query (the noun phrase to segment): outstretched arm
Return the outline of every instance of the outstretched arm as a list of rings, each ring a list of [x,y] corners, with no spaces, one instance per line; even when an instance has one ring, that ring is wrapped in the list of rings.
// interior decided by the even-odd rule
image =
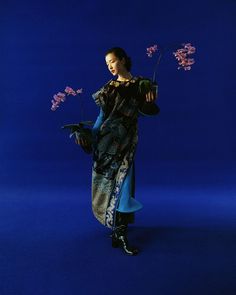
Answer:
[[[160,109],[155,103],[156,98],[157,100],[158,94],[158,85],[154,83],[152,83],[150,79],[141,79],[139,83],[139,92],[141,99],[140,98],[139,114],[143,115],[144,116],[151,116],[156,115],[159,113]]]

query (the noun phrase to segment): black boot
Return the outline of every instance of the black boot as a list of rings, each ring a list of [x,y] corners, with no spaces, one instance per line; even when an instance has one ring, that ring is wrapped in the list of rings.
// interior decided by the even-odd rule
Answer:
[[[137,255],[138,253],[138,249],[134,248],[129,246],[127,236],[127,225],[123,225],[125,224],[117,226],[116,227],[112,234],[112,247],[117,248],[119,247],[123,249],[126,254],[131,255]]]

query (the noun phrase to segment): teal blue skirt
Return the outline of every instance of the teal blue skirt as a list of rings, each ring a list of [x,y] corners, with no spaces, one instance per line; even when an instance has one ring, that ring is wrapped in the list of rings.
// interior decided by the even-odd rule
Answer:
[[[134,196],[131,195],[134,194],[134,190],[132,189],[134,184],[134,164],[133,162],[126,177],[123,183],[121,190],[119,202],[118,206],[116,210],[120,212],[127,213],[134,212],[141,209],[143,206],[140,202],[134,199]]]

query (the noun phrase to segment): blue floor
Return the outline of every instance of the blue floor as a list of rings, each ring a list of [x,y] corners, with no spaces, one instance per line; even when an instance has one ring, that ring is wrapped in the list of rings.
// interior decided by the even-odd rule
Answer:
[[[85,186],[64,186],[60,183],[56,186],[45,181],[45,185],[35,182],[27,182],[25,186],[1,186],[0,193],[0,261],[0,295],[26,295],[97,294],[101,295],[112,294],[209,295],[236,295],[236,260],[235,255],[236,237],[235,200],[236,184],[233,183],[234,171],[228,169],[227,177],[214,180],[213,174],[204,172],[208,177],[191,180],[192,173],[187,177],[183,171],[175,187],[168,170],[164,163],[158,185],[148,184],[148,179],[142,179],[136,186],[136,197],[144,204],[144,208],[136,213],[136,223],[129,228],[129,238],[131,243],[140,248],[140,254],[135,257],[125,256],[121,250],[112,248],[108,229],[99,224],[91,213],[90,188]],[[189,185],[183,183],[184,178]],[[169,174],[169,184],[166,182]]]

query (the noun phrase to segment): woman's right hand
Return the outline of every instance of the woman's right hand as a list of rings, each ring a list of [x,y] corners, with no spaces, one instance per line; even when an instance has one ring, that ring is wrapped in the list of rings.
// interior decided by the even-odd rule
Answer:
[[[75,143],[80,145],[84,147],[87,147],[88,145],[88,143],[85,138],[79,137],[77,138],[75,138]]]

